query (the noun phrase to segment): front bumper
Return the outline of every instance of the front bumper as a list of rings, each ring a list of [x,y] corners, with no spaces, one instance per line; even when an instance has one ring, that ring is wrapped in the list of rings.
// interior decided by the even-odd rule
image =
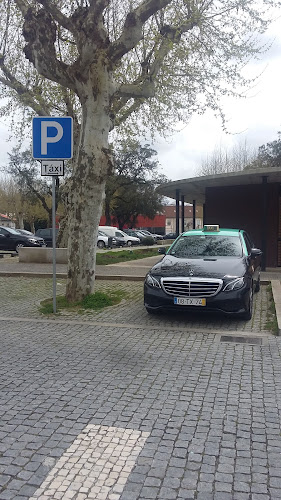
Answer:
[[[152,311],[171,310],[169,311],[195,312],[199,313],[204,312],[219,312],[227,314],[240,314],[245,312],[248,309],[250,286],[249,284],[244,286],[240,289],[226,292],[221,290],[214,296],[210,297],[206,297],[206,306],[196,306],[174,305],[174,296],[166,294],[162,288],[151,287],[144,283],[144,304],[146,308]]]

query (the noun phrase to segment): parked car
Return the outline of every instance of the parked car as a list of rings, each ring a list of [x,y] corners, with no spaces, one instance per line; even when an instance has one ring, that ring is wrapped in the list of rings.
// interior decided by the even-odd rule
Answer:
[[[163,237],[163,239],[176,239],[177,237],[177,233],[173,232],[172,232],[165,234]]]
[[[125,245],[130,246],[135,245],[139,245],[140,243],[140,238],[136,236],[126,234],[126,233],[120,230],[119,230],[115,232],[115,237],[117,237],[123,239],[125,243]]]
[[[162,260],[151,269],[145,278],[144,291],[144,301],[147,311],[151,313],[163,310],[207,311],[220,312],[239,315],[247,320],[251,319],[253,306],[253,293],[260,290],[261,249],[255,248],[249,236],[244,230],[222,229],[217,226],[204,226],[203,230],[193,230],[183,233],[171,246],[168,251],[163,247],[159,249],[159,253],[166,253]]]
[[[52,247],[52,228],[40,228],[42,229],[38,229],[35,233],[35,237],[36,236],[43,238],[45,242],[47,247]],[[56,239],[58,234],[58,229],[55,229],[56,235]]]
[[[18,252],[20,247],[41,247],[46,246],[44,239],[31,234],[32,235],[26,235],[21,233],[14,229],[8,227],[0,226],[0,250],[14,251]]]
[[[126,246],[124,245],[130,246],[135,245],[140,243],[140,239],[139,238],[132,235],[129,235],[124,232],[116,227],[112,226],[99,226],[99,230],[101,230],[106,234],[115,238],[120,244],[121,246]],[[122,242],[124,244],[122,245],[121,244]]]
[[[152,245],[157,241],[152,236],[148,236],[138,230],[133,230],[127,229],[123,231],[126,232],[127,235],[138,237],[141,245]]]
[[[163,238],[163,236],[158,234],[152,233],[150,231],[146,230],[139,230],[139,231],[147,236],[149,236],[153,237],[156,241],[158,240],[162,240]]]
[[[97,244],[98,248],[101,249],[106,248],[104,247],[111,248],[113,243],[112,240],[113,238],[107,235],[103,232],[99,230],[98,229]]]
[[[124,247],[126,246],[126,242],[123,237],[118,236],[114,236],[113,239],[113,246],[120,247]]]

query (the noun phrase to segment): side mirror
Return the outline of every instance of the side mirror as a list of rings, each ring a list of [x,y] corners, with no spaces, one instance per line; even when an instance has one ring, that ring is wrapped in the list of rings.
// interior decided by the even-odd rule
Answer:
[[[158,249],[158,253],[164,255],[166,254],[166,247],[161,247]]]
[[[251,256],[254,257],[260,256],[262,255],[262,251],[260,249],[256,248],[252,248],[251,251]]]

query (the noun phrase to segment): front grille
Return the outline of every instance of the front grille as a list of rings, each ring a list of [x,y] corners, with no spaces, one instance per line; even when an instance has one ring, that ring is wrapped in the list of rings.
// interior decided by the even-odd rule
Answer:
[[[193,277],[176,278],[170,277],[172,278],[161,278],[161,284],[164,290],[167,294],[179,297],[210,297],[215,295],[222,289],[223,281],[219,279],[203,278],[191,278]]]

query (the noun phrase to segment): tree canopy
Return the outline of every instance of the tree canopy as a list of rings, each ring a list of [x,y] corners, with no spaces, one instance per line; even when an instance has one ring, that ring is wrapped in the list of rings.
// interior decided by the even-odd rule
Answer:
[[[259,147],[257,157],[251,166],[256,168],[277,167],[281,167],[281,133],[279,130],[278,134],[278,138],[275,140],[267,143]]]
[[[241,142],[231,148],[221,146],[214,149],[214,151],[203,160],[199,171],[199,175],[213,175],[231,172],[238,172],[245,169],[254,162],[257,155],[257,153],[254,149],[249,147],[246,142]]]
[[[35,113],[42,116],[68,114],[73,116],[75,125],[75,152],[68,194],[68,209],[69,219],[67,296],[69,300],[78,300],[92,291],[95,277],[95,240],[104,197],[106,180],[112,169],[112,155],[109,146],[110,132],[119,125],[125,133],[142,127],[151,135],[155,129],[164,132],[180,120],[186,122],[193,112],[203,112],[208,106],[220,113],[220,96],[240,93],[246,83],[242,70],[246,62],[260,53],[259,34],[266,30],[270,13],[267,8],[281,4],[273,0],[71,0],[2,0],[0,12],[0,79],[2,95],[7,98],[1,114],[11,113],[16,109],[23,109],[24,116],[19,126],[24,127],[25,118]]]
[[[142,145],[135,141],[130,141],[125,143],[121,143],[115,150],[114,155],[114,166],[113,173],[107,178],[105,193],[105,211],[107,224],[110,224],[112,217],[118,224],[121,230],[126,223],[134,228],[138,214],[152,218],[162,209],[162,198],[156,191],[157,186],[166,181],[166,177],[159,173],[159,163],[156,159],[157,152],[148,145]]]

